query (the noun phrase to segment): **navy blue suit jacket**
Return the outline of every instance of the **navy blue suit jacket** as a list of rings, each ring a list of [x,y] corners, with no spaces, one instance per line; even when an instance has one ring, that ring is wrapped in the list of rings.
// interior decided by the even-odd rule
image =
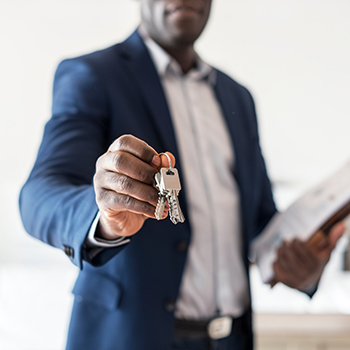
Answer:
[[[96,160],[116,138],[124,134],[132,134],[145,141],[159,152],[170,150],[177,158],[177,167],[181,176],[181,160],[179,156],[168,106],[156,69],[140,36],[135,32],[125,42],[97,52],[77,58],[63,61],[58,67],[54,82],[52,116],[46,125],[43,138],[34,167],[20,195],[20,208],[24,226],[31,235],[51,245],[65,250],[73,261],[81,270],[73,291],[76,296],[70,326],[67,349],[102,350],[120,349],[125,350],[167,350],[172,335],[174,303],[177,297],[186,258],[186,247],[191,241],[191,224],[187,214],[185,187],[180,194],[180,201],[186,220],[184,224],[173,225],[170,220],[156,221],[149,218],[127,246],[105,250],[90,262],[83,244],[98,209],[92,184]],[[245,262],[248,274],[248,261],[247,256],[249,243],[263,228],[276,210],[272,197],[271,190],[259,144],[256,115],[252,97],[246,89],[218,70],[215,91],[234,145],[235,165],[233,172],[240,190]]]

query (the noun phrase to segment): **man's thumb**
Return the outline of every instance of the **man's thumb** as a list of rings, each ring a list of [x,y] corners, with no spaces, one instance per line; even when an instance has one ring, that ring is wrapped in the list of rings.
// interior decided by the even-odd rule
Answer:
[[[328,237],[328,242],[327,251],[328,249],[330,254],[333,249],[334,249],[336,244],[345,231],[345,226],[343,222],[338,222],[340,223],[335,224],[330,231]]]

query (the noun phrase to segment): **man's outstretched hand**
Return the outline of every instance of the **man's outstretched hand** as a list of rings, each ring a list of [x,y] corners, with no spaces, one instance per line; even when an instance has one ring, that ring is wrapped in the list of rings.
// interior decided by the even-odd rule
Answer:
[[[320,279],[324,269],[337,242],[346,229],[343,223],[338,223],[332,228],[326,237],[322,231],[315,232],[314,239],[305,242],[295,238],[292,242],[284,242],[278,250],[277,259],[273,266],[275,274],[273,281],[273,285],[279,281],[290,287],[303,291],[305,291],[311,287],[315,287]]]
[[[122,236],[131,236],[140,230],[144,222],[148,218],[155,218],[155,209],[158,199],[158,191],[154,185],[154,176],[161,167],[168,167],[168,158],[164,155],[160,155],[151,147],[143,141],[131,135],[123,135],[113,142],[106,153],[99,158],[96,163],[96,172],[94,178],[94,187],[96,196],[96,200],[101,215],[96,234],[102,238],[112,240]],[[171,159],[172,165],[175,165],[175,158],[171,153],[167,152]],[[168,207],[163,213],[163,218],[167,217]]]

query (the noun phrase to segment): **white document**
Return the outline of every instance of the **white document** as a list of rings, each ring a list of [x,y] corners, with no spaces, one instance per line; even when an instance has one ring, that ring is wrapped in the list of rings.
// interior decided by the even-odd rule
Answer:
[[[327,179],[303,195],[292,204],[285,212],[276,214],[271,220],[264,230],[251,244],[251,259],[257,263],[263,282],[267,283],[274,277],[273,265],[277,256],[277,250],[283,241],[291,240],[297,237],[303,240],[310,238],[325,222],[350,201],[350,160],[343,167]]]

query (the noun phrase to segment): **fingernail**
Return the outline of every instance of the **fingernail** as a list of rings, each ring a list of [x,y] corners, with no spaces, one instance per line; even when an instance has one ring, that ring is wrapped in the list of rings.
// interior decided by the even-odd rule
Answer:
[[[151,164],[155,166],[155,167],[159,167],[161,163],[161,160],[159,156],[158,155],[154,155],[152,159]]]

